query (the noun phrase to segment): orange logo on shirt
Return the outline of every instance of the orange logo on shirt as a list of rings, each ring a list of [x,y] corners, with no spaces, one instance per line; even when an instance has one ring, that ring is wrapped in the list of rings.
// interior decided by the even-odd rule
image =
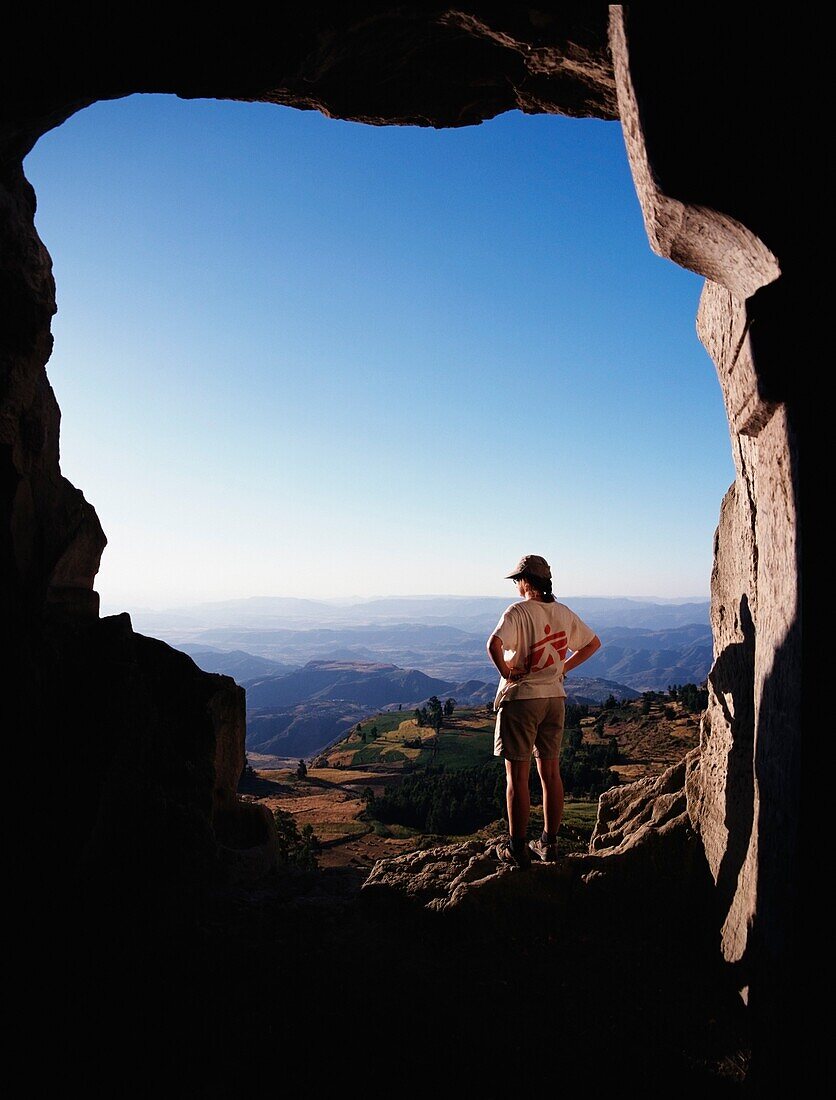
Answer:
[[[551,629],[547,624],[544,629],[544,636],[533,645],[530,652],[530,672],[542,671],[555,663],[554,651],[556,650],[560,660],[564,660],[568,648],[566,631],[561,631],[552,636]]]

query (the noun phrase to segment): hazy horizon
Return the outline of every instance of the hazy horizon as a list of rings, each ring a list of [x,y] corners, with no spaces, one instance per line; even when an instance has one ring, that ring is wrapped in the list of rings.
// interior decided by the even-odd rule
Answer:
[[[509,603],[518,598],[513,590],[506,592],[464,594],[460,593],[410,593],[398,592],[380,593],[368,596],[309,596],[265,594],[234,597],[217,600],[202,600],[154,605],[135,605],[123,607],[117,603],[101,601],[103,612],[110,614],[120,611],[159,612],[205,607],[217,607],[230,604],[264,600],[299,600],[338,606],[349,606],[382,600],[414,600],[418,601],[449,600],[507,599]],[[661,597],[653,595],[625,595],[621,593],[579,593],[563,594],[556,592],[556,598],[561,601],[601,599],[606,600],[623,600],[671,605],[710,601],[710,594],[675,597]]]

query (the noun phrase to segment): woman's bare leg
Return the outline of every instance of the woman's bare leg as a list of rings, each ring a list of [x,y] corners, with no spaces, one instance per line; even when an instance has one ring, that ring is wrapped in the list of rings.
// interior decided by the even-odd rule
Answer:
[[[544,829],[547,834],[556,835],[559,829],[563,814],[564,800],[564,790],[559,768],[559,758],[543,760],[537,757],[537,766],[543,792]]]
[[[525,839],[527,832],[530,809],[529,774],[530,770],[530,760],[506,760],[506,802],[510,834],[513,839]]]

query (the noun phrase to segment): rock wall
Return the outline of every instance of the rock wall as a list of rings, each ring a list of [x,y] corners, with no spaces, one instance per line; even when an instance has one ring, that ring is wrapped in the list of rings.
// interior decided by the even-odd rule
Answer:
[[[102,26],[89,27],[81,67],[57,23],[45,23],[19,46],[19,85],[0,117],[0,281],[5,309],[0,327],[3,608],[16,648],[23,729],[49,753],[61,731],[85,746],[75,796],[62,808],[69,825],[62,851],[68,865],[96,850],[103,873],[122,861],[128,840],[117,819],[130,772],[136,813],[142,818],[147,800],[161,809],[153,848],[163,837],[179,868],[217,864],[216,826],[229,828],[230,851],[245,841],[233,790],[243,739],[241,700],[234,691],[130,632],[128,622],[99,620],[93,582],[105,541],[93,508],[59,473],[59,413],[44,370],[53,344],[48,326],[56,307],[50,259],[34,228],[35,197],[22,172],[22,159],[40,135],[89,103],[142,91],[280,103],[374,124],[469,125],[511,108],[620,119],[651,248],[707,277],[698,330],[715,362],[727,409],[737,478],[722,504],[711,583],[715,658],[700,756],[686,780],[688,818],[703,847],[713,881],[721,947],[762,1024],[764,1061],[793,970],[800,743],[799,375],[794,365],[793,289],[801,267],[792,207],[774,163],[793,148],[794,117],[780,73],[795,29],[754,7],[677,9],[676,19],[655,8],[580,4],[543,9],[508,3],[439,7],[312,4],[288,14],[275,35],[246,9],[224,28],[136,21],[130,58],[121,55]],[[118,778],[94,761],[117,729],[117,743],[134,745]],[[142,864],[153,877],[154,858]]]
[[[716,879],[724,918],[722,946],[729,961],[743,961],[757,913],[758,848],[769,832],[770,855],[784,866],[783,878],[790,874],[795,838],[791,825],[798,775],[797,744],[790,735],[799,716],[800,692],[788,681],[786,660],[797,658],[799,605],[795,565],[798,559],[796,490],[791,456],[794,449],[786,405],[765,401],[760,397],[745,307],[721,288],[708,283],[701,299],[699,322],[700,337],[717,365],[732,428],[737,479],[723,502],[716,540],[711,613],[716,656],[709,680],[709,706],[703,720],[701,766],[690,789],[689,808]],[[767,815],[780,804],[783,821],[778,831],[769,828]],[[777,692],[772,682],[776,675],[782,682]]]
[[[759,1055],[766,1062],[794,984],[800,763],[801,608],[800,604],[799,393],[790,342],[793,329],[794,277],[798,262],[786,198],[781,192],[770,163],[792,144],[792,123],[780,92],[764,75],[782,51],[776,33],[740,23],[751,15],[741,11],[723,28],[706,18],[690,29],[684,52],[681,27],[651,26],[654,17],[631,8],[613,8],[610,29],[620,115],[650,243],[655,251],[707,276],[698,314],[697,333],[715,363],[729,421],[736,479],[722,503],[711,582],[714,664],[709,679],[709,706],[702,722],[700,765],[688,774],[688,815],[702,842],[713,880],[722,954],[736,968],[738,988],[755,1009],[763,1037]],[[705,76],[710,58],[718,80],[688,81],[698,64]]]

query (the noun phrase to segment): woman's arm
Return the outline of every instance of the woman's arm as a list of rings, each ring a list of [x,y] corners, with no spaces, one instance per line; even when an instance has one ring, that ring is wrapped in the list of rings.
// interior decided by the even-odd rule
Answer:
[[[596,634],[592,640],[583,647],[572,654],[564,664],[564,673],[568,672],[580,665],[595,653],[601,646],[601,640]]]
[[[521,678],[525,675],[525,671],[508,665],[504,658],[504,644],[501,638],[497,634],[492,634],[489,639],[487,645],[488,654],[491,660],[503,678],[509,681],[513,681]]]

